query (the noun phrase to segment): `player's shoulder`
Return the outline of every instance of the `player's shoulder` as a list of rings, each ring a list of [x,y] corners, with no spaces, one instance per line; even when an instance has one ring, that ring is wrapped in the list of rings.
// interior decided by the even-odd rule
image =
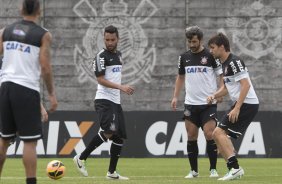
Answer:
[[[241,60],[241,58],[239,56],[232,53],[230,53],[231,59],[234,60]]]
[[[240,64],[244,64],[243,60],[242,59],[242,58],[232,53],[230,53],[230,56],[228,58],[229,64],[233,64],[234,62],[235,65]]]
[[[191,56],[191,52],[192,54],[191,50],[186,50],[188,51],[183,52],[178,56],[181,58],[182,58],[185,57],[183,58]]]
[[[96,57],[105,57],[106,53],[107,54],[105,49],[104,48],[100,50],[99,50],[96,55]]]

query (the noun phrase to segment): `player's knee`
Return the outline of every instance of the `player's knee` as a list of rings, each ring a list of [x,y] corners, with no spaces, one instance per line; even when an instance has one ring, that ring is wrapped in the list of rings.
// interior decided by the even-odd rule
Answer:
[[[188,135],[188,140],[194,141],[198,139],[198,133],[196,132],[189,132]]]
[[[101,131],[98,133],[105,143],[106,142],[108,142],[106,141],[112,137],[112,134],[106,133],[103,131]]]
[[[207,131],[209,132],[204,132],[204,133],[206,140],[212,140],[213,138],[213,131]]]
[[[113,135],[112,139],[113,143],[120,145],[123,145],[123,141],[124,143],[123,139],[116,135]]]
[[[213,140],[217,140],[220,135],[221,135],[223,130],[219,128],[218,128],[214,129],[214,131],[212,132],[212,136],[211,136]]]

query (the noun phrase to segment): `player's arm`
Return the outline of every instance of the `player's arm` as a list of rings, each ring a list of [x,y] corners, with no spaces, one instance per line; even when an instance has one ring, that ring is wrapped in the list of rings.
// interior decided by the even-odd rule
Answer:
[[[180,94],[180,92],[183,86],[185,79],[185,75],[178,75],[175,82],[175,87],[172,100],[171,103],[171,108],[175,111],[176,109],[178,98]]]
[[[47,88],[48,93],[49,97],[50,105],[51,106],[49,110],[51,112],[55,111],[58,105],[55,93],[53,81],[53,77],[51,63],[51,49],[52,35],[48,32],[46,32],[42,39],[41,44],[39,56],[39,60],[41,67],[41,74]]]
[[[97,80],[99,84],[109,88],[118,89],[125,93],[129,95],[132,95],[134,92],[134,88],[131,86],[127,85],[123,85],[115,83],[112,82],[104,78],[104,75],[100,75],[102,76],[98,76],[97,79]]]
[[[226,88],[225,84],[221,84],[223,85],[217,90],[219,91],[217,91],[212,95],[207,97],[207,100],[208,104],[212,104],[212,102],[216,99],[220,98],[228,94],[227,88]]]
[[[228,116],[229,114],[229,122],[230,120],[233,124],[234,123],[238,120],[239,112],[240,114],[240,109],[247,95],[250,88],[250,84],[248,79],[246,78],[244,78],[240,80],[240,93],[239,98],[238,98],[234,107],[229,113]]]
[[[4,54],[3,53],[3,35],[4,29],[1,29],[0,32],[0,55]]]

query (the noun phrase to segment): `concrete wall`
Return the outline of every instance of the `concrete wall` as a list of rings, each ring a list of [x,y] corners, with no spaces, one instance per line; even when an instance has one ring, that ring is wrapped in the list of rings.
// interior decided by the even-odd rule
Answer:
[[[170,102],[173,91],[175,78],[177,74],[177,65],[178,55],[186,50],[184,31],[185,27],[197,24],[203,28],[205,34],[204,38],[207,42],[209,37],[219,31],[224,31],[230,39],[233,52],[241,56],[248,67],[254,85],[261,102],[260,110],[271,111],[282,111],[280,94],[282,90],[281,70],[282,66],[281,30],[282,24],[282,1],[274,0],[263,0],[259,1],[251,0],[127,0],[41,0],[43,9],[41,23],[53,34],[52,59],[56,88],[59,104],[59,110],[93,110],[93,100],[96,89],[96,81],[91,68],[91,61],[97,51],[103,47],[102,34],[103,29],[106,25],[113,24],[120,28],[121,38],[119,49],[123,52],[124,60],[124,81],[136,87],[136,93],[132,96],[122,95],[123,105],[125,111],[138,110],[158,111],[170,110]],[[20,0],[0,0],[0,28],[19,18]],[[226,109],[229,101],[227,96],[223,104],[219,106],[219,110]],[[42,87],[44,92],[41,97],[47,102],[46,90]],[[179,104],[181,108],[184,98],[184,94],[182,92]]]

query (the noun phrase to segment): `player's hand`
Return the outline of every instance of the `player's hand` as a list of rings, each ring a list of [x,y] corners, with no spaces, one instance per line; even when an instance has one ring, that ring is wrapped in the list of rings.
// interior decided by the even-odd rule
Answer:
[[[239,116],[240,110],[239,108],[234,108],[228,113],[229,119],[229,120],[232,124],[233,123],[237,122]]]
[[[214,95],[209,96],[207,98],[207,102],[208,104],[212,104],[215,99]]]
[[[121,90],[122,91],[129,95],[132,95],[134,92],[135,91],[133,87],[128,85],[122,85]]]
[[[176,111],[177,103],[177,98],[175,97],[174,96],[171,102],[171,108],[174,110],[172,111]]]
[[[53,94],[54,95],[49,95],[50,107],[49,112],[53,112],[57,109],[58,103],[55,95]]]
[[[41,118],[42,122],[47,122],[48,118],[48,114],[46,110],[42,104],[41,105]]]

